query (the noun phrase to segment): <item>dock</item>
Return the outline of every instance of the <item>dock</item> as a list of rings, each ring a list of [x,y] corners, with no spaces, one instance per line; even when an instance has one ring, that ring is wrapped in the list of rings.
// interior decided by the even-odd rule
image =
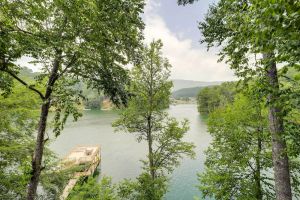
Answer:
[[[65,200],[76,184],[78,180],[82,177],[86,177],[94,174],[101,161],[100,148],[100,146],[78,146],[71,150],[67,156],[65,156],[61,163],[62,167],[65,169],[82,165],[87,165],[84,169],[79,172],[75,172],[64,189],[62,194],[60,197],[61,200]]]

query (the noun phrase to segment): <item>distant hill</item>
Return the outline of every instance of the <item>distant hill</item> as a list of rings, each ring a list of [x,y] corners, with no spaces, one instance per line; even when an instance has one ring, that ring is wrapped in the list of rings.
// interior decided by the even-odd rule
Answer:
[[[173,92],[172,95],[173,98],[177,99],[181,98],[196,97],[199,92],[203,87],[193,87],[189,88],[183,88]]]
[[[23,77],[27,77],[31,79],[33,79],[37,76],[41,74],[38,72],[33,72],[32,69],[26,67],[22,67],[24,68],[21,68],[20,72],[20,76]]]
[[[175,79],[171,81],[173,81],[173,85],[172,92],[177,91],[181,89],[191,88],[202,87],[213,85],[220,85],[222,83],[221,81],[211,82],[196,81],[188,80]]]
[[[82,91],[82,94],[85,98],[86,99],[82,102],[85,108],[88,109],[100,109],[102,103],[105,99],[103,94],[99,94],[97,90],[90,88],[87,87],[86,83],[80,82],[73,86],[73,88],[79,91]],[[20,71],[20,76],[24,78],[27,80],[33,81],[35,77],[41,74],[42,73],[37,72],[33,72],[32,69],[26,67],[22,67]],[[109,106],[107,105],[111,102],[107,101],[105,105],[106,107],[105,106],[106,110]]]

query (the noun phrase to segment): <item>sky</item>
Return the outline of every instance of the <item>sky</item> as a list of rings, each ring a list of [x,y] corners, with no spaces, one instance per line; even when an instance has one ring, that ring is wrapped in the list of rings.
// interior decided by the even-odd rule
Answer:
[[[201,81],[228,81],[235,80],[234,74],[225,63],[218,63],[217,49],[207,50],[205,44],[199,44],[202,36],[198,28],[198,23],[202,21],[210,5],[218,0],[200,0],[191,5],[181,6],[177,6],[177,0],[146,0],[146,4],[143,16],[142,17],[146,25],[144,31],[145,39],[145,43],[149,44],[153,40],[161,39],[164,45],[162,50],[164,57],[168,58],[172,66],[171,71],[171,79],[179,79]],[[28,57],[23,57],[17,62],[36,71],[40,70],[40,66],[36,65],[37,66],[27,63],[32,60]]]
[[[166,58],[168,58],[172,66],[171,73],[171,79],[180,79],[202,81],[229,81],[235,79],[233,73],[225,63],[217,63],[218,58],[216,49],[212,49],[208,53],[205,44],[199,44],[202,36],[198,28],[198,23],[202,21],[210,5],[218,0],[200,0],[191,5],[183,6],[177,6],[177,0],[147,0],[145,11],[143,17],[146,26],[144,31],[145,37],[145,42],[149,43],[154,40],[161,39],[164,45],[163,49],[163,53]]]

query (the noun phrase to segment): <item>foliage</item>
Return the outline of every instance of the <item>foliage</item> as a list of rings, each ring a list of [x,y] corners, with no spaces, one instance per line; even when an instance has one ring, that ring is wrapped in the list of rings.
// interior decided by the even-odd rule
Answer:
[[[127,94],[125,87],[128,83],[127,71],[123,66],[136,60],[142,37],[143,23],[140,16],[144,6],[144,1],[140,0],[125,1],[113,0],[92,0],[59,1],[36,0],[13,1],[5,0],[0,2],[0,73],[1,81],[5,80],[4,90],[3,94],[10,92],[12,78],[25,86],[33,92],[39,95],[41,110],[36,143],[32,163],[32,174],[28,188],[28,199],[34,199],[42,167],[42,161],[47,120],[50,107],[55,110],[54,125],[54,135],[59,135],[64,126],[68,116],[72,115],[76,121],[81,115],[75,104],[79,104],[83,94],[72,87],[82,81],[90,87],[102,91],[109,96],[115,104],[126,104]],[[16,60],[28,55],[34,62],[42,66],[41,73],[32,84],[19,77],[21,66],[16,65]]]
[[[0,95],[5,97],[6,96],[10,93],[11,93],[11,92],[13,85],[13,81],[12,77],[8,76],[10,75],[0,73]]]
[[[0,158],[0,199],[20,199],[24,198],[26,185],[29,177],[28,170],[30,162],[30,156],[33,151],[33,137],[34,131],[37,125],[39,102],[37,96],[29,94],[21,85],[16,83],[11,93],[7,96],[0,96]]]
[[[38,95],[33,95],[20,84],[15,82],[11,92],[6,97],[0,96],[0,116],[2,120],[0,122],[0,155],[1,159],[0,164],[0,199],[25,199],[26,189],[30,176],[30,161],[34,148],[34,134],[37,126],[40,101]],[[54,165],[57,165],[56,159],[53,153],[46,148],[42,177],[42,184],[43,190],[42,194],[39,194],[39,199],[46,196],[51,199],[55,199],[54,196],[59,195],[69,176],[70,171],[57,171],[52,169]]]
[[[74,93],[79,94],[81,94],[81,99],[80,103],[84,108],[89,109],[99,109],[101,103],[103,99],[103,94],[96,89],[88,88],[87,83],[81,81],[71,86],[71,90],[76,92]],[[22,67],[20,70],[19,76],[31,83],[34,84],[34,80],[38,78],[42,75],[40,72],[34,72],[30,69],[26,67]]]
[[[212,142],[206,153],[207,157],[205,162],[206,168],[204,173],[199,176],[201,184],[199,188],[203,193],[204,196],[211,196],[217,199],[274,199],[273,183],[269,173],[272,168],[271,154],[269,134],[267,126],[267,117],[262,104],[251,96],[245,96],[240,94],[235,97],[234,102],[216,110],[210,114],[208,123],[209,131],[213,138]]]
[[[90,200],[94,199],[109,200],[117,200],[119,199],[116,193],[116,186],[112,184],[111,178],[105,177],[102,178],[98,184],[97,182],[97,178],[95,177],[91,177],[86,180],[86,181],[82,180],[78,183],[76,185],[69,195],[67,199],[70,200]]]
[[[298,2],[290,1],[243,1],[237,1],[233,0],[227,1],[223,0],[211,6],[204,21],[199,24],[199,28],[204,36],[201,42],[206,43],[209,49],[214,46],[220,46],[220,60],[225,60],[239,77],[246,81],[253,79],[259,79],[261,86],[261,91],[267,95],[272,91],[277,90],[271,86],[266,77],[266,66],[272,61],[278,64],[282,64],[283,68],[277,76],[284,77],[289,68],[297,66],[296,58],[299,54],[294,45],[300,41],[295,41],[294,36],[300,33],[294,28],[298,26],[294,23],[299,22],[300,16],[296,13],[300,6]],[[261,54],[270,53],[275,55],[263,60]],[[279,97],[276,101],[280,101]]]
[[[258,83],[253,82],[249,90],[245,88],[236,95],[233,102],[217,109],[209,115],[208,125],[208,129],[213,138],[212,142],[206,153],[205,171],[199,175],[200,184],[199,188],[202,192],[204,197],[213,197],[217,199],[243,199],[247,198],[256,199],[275,199],[274,181],[271,175],[273,171],[272,157],[271,136],[268,129],[269,124],[266,105],[262,103],[262,96],[256,88]],[[297,113],[295,105],[284,121],[288,155],[290,160],[290,171],[292,179],[293,196],[299,196],[299,170],[298,157],[300,152],[298,141],[298,132],[300,127],[297,121]]]
[[[27,86],[33,91],[39,85],[47,88],[45,79],[49,79],[55,62],[59,65],[54,81],[58,79],[53,85],[52,103],[57,113],[55,119],[57,126],[56,130],[58,135],[67,116],[73,113],[74,119],[78,119],[78,111],[73,105],[79,103],[78,98],[82,97],[81,91],[72,91],[72,86],[78,83],[78,79],[87,83],[89,87],[104,91],[107,95],[111,97],[113,102],[118,104],[126,101],[126,95],[124,87],[128,81],[126,71],[121,67],[133,60],[135,56],[136,47],[140,45],[141,34],[140,30],[144,27],[139,16],[144,4],[143,1],[111,1],[107,2],[95,0],[96,1],[89,1],[79,0],[74,2],[62,1],[33,1],[29,0],[16,2],[4,1],[1,4],[1,46],[1,56],[2,60],[1,69],[1,76],[11,75],[10,77],[17,75],[21,68],[13,63],[24,55],[28,55],[35,59],[31,62],[39,63],[42,67],[42,73],[36,78],[37,82]],[[127,9],[131,9],[130,15],[128,15]],[[8,87],[10,81],[5,81]],[[43,24],[50,24],[44,27]],[[126,33],[122,30],[127,30]]]
[[[157,178],[154,181],[148,173],[142,173],[137,179],[136,181],[126,179],[118,184],[113,184],[111,178],[103,176],[100,181],[96,181],[100,178],[96,177],[89,177],[87,180],[83,179],[79,181],[69,195],[68,200],[98,199],[105,200],[159,200],[165,193],[167,189],[165,183],[164,177]],[[152,192],[152,188],[153,184],[155,187]]]
[[[118,184],[117,187],[117,192],[120,199],[121,200],[157,200],[161,199],[163,195],[167,192],[167,187],[166,183],[167,183],[166,177],[160,176],[162,177],[157,177],[156,179],[152,179],[151,175],[148,173],[142,173],[136,180],[132,180],[126,179]]]
[[[198,94],[197,98],[198,110],[201,114],[208,114],[220,107],[224,107],[227,104],[233,102],[234,96],[236,92],[237,88],[236,90],[237,84],[234,82],[225,82],[218,86],[211,86],[203,88]]]
[[[93,89],[91,89],[87,88],[85,84],[82,84],[81,91],[82,89],[82,93],[85,98],[83,102],[82,103],[84,107],[84,108],[89,109],[99,109],[101,108],[101,104],[104,98],[103,94],[99,93],[97,90]]]
[[[129,90],[132,95],[128,103],[128,107],[121,113],[120,118],[114,124],[115,127],[137,135],[137,141],[146,141],[148,146],[148,159],[143,161],[145,173],[140,176],[139,180],[145,180],[149,175],[153,181],[148,184],[145,183],[147,187],[144,192],[148,199],[154,198],[161,199],[164,194],[155,192],[155,182],[159,180],[165,180],[165,172],[172,172],[174,168],[179,164],[179,159],[185,156],[194,157],[194,144],[182,141],[184,135],[188,129],[188,124],[186,120],[181,123],[177,122],[174,118],[170,118],[165,110],[169,106],[170,100],[170,90],[173,84],[168,79],[170,74],[169,70],[170,64],[161,54],[162,43],[159,41],[151,43],[149,48],[145,47],[143,54],[143,58],[140,64],[134,67],[132,71],[132,81]],[[151,187],[147,188],[150,183]]]
[[[45,167],[43,171],[42,172],[40,180],[42,190],[43,191],[38,193],[38,198],[41,199],[60,199],[60,195],[61,196],[64,189],[68,182],[71,178],[74,178],[74,173],[79,172],[86,168],[87,166],[85,165],[73,166],[66,168],[61,168],[61,163],[57,162],[60,161],[56,158],[54,153],[49,150],[46,149],[45,156]]]
[[[299,45],[299,41],[295,41],[295,37],[299,36],[299,26],[300,16],[298,12],[300,7],[299,2],[295,1],[266,0],[262,1],[251,1],[221,0],[215,5],[211,6],[204,22],[199,23],[199,27],[204,37],[202,41],[208,44],[208,48],[215,46],[220,46],[220,60],[225,60],[235,72],[235,74],[243,79],[246,83],[254,78],[258,80],[257,89],[266,97],[264,101],[268,104],[269,114],[269,127],[272,138],[272,149],[276,195],[276,199],[292,199],[289,160],[286,144],[286,138],[287,132],[284,128],[284,118],[286,114],[287,102],[295,96],[290,89],[282,87],[278,79],[286,73],[290,67],[297,66],[299,62],[299,49],[294,45]],[[278,73],[277,66],[279,64],[283,65],[282,73]]]
[[[268,64],[272,62],[278,63],[282,65],[282,70],[278,75],[280,80],[287,78],[291,79],[288,75],[291,70],[299,72],[299,49],[295,47],[300,43],[295,39],[300,33],[298,28],[300,17],[298,12],[300,5],[298,1],[271,1],[267,0],[263,1],[249,1],[221,0],[218,3],[211,5],[204,21],[199,23],[199,28],[203,35],[201,42],[207,44],[208,49],[214,46],[220,46],[220,60],[225,60],[236,73],[240,77],[247,81],[253,78],[259,80],[260,85],[258,89],[266,94],[275,93],[279,96],[275,100],[279,104],[285,105],[286,97],[293,99],[294,93],[290,92],[287,87],[280,87],[281,91],[275,91],[276,89],[269,85],[265,72]],[[265,53],[274,54],[262,60],[260,55]],[[179,1],[183,3],[193,3],[193,1]],[[294,80],[297,80],[298,74],[295,74]]]
[[[177,0],[178,4],[181,5],[185,5],[193,3],[198,0]]]

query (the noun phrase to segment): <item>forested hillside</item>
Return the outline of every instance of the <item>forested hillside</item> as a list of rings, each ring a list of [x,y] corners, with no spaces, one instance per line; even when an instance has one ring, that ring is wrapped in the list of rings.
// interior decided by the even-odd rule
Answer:
[[[96,89],[89,88],[86,83],[82,82],[78,82],[77,84],[73,86],[73,90],[74,89],[82,94],[84,98],[83,98],[79,106],[85,109],[100,109],[105,98],[101,91],[97,91]],[[34,72],[30,69],[26,67],[25,67],[21,69],[20,74],[21,77],[28,80],[29,81],[34,82],[34,80],[38,78],[42,74],[39,72]]]
[[[209,114],[218,108],[222,107],[233,102],[235,95],[237,92],[237,82],[225,82],[218,86],[205,87],[200,91],[198,93],[197,97],[198,111],[202,114],[206,115]]]
[[[173,87],[172,98],[179,99],[196,98],[199,91],[203,89],[204,87],[211,86],[219,85],[223,82],[220,81],[218,82],[208,82],[194,81],[182,80],[178,80],[174,79],[176,80],[172,80],[173,84]]]
[[[186,80],[174,79],[173,81],[172,79],[173,85],[172,90],[173,92],[176,91],[186,88],[190,88],[203,87],[213,85],[218,85],[222,83],[221,81],[209,82],[202,81],[198,81]]]
[[[172,94],[172,97],[176,99],[185,98],[187,98],[192,97],[190,98],[195,98],[199,92],[202,88],[203,87],[194,87],[190,88],[186,88],[180,89],[176,91],[175,90]]]

